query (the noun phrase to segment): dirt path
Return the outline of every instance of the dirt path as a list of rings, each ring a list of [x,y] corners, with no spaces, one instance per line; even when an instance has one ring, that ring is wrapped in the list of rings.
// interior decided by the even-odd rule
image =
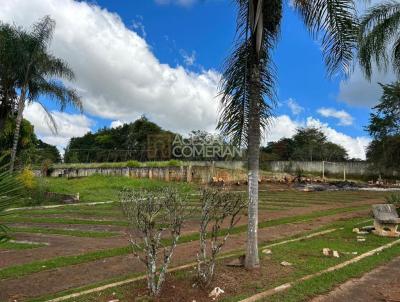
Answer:
[[[400,256],[387,264],[375,269],[358,279],[353,279],[346,282],[335,289],[326,295],[319,296],[311,300],[311,302],[334,302],[341,301],[364,302],[366,301],[371,302],[384,302],[382,301],[391,302],[400,301]]]
[[[132,273],[143,272],[143,265],[130,255],[125,256],[120,256],[92,262],[46,271],[40,272],[16,279],[0,280],[0,301],[22,301],[27,298],[42,296],[102,281],[111,278],[118,277]],[[344,213],[318,218],[311,222],[281,225],[262,229],[259,230],[259,242],[264,243],[273,240],[278,239],[316,229],[322,226],[339,220],[346,219],[346,220],[357,217],[366,217],[368,210],[354,212]],[[179,245],[176,250],[173,262],[173,266],[193,261],[198,248],[198,242],[191,242],[185,244]],[[241,233],[231,237],[224,248],[224,252],[235,250],[245,246],[246,240],[246,234]]]
[[[118,246],[127,246],[127,241],[125,236],[109,238],[87,238],[67,236],[62,236],[42,234],[28,234],[20,233],[13,236],[16,240],[26,240],[36,242],[41,242],[49,244],[49,246],[23,250],[0,250],[0,268],[2,268],[13,265],[29,263],[38,260],[50,259],[55,257],[77,255],[93,251],[112,248]]]

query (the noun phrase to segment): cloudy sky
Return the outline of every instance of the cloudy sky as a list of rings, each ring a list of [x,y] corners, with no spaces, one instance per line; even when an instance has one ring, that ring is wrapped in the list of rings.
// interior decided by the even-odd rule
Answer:
[[[84,110],[83,115],[71,108],[62,113],[47,99],[40,100],[53,112],[59,130],[56,135],[49,130],[43,110],[35,102],[27,108],[24,116],[34,124],[37,135],[47,142],[62,148],[68,144],[68,139],[107,126],[114,127],[136,119],[143,114],[166,129],[184,134],[195,129],[214,131],[218,113],[217,87],[224,59],[231,49],[235,31],[235,7],[232,0],[108,0],[86,1],[64,0],[0,0],[0,21],[18,24],[27,28],[44,15],[49,15],[56,20],[56,30],[51,46],[51,51],[68,62],[76,74],[76,82],[67,84],[77,88],[83,99]],[[393,78],[392,74],[377,74],[370,83],[365,80],[358,67],[346,81],[340,76],[327,80],[318,42],[312,40],[297,15],[290,7],[286,5],[281,38],[275,53],[275,60],[278,70],[278,92],[279,102],[275,112],[276,118],[264,141],[273,141],[283,137],[291,137],[298,126],[319,126],[331,141],[343,145],[352,157],[365,158],[365,147],[370,139],[362,128],[367,124],[370,108],[379,100],[380,90],[377,82],[390,82]]]

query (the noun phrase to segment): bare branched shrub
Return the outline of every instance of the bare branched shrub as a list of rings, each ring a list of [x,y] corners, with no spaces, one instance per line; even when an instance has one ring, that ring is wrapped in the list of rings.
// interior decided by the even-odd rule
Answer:
[[[148,281],[148,287],[151,295],[156,297],[160,293],[171,258],[180,236],[183,223],[188,214],[186,209],[187,203],[187,197],[180,194],[175,188],[167,188],[151,191],[143,190],[135,191],[126,189],[121,192],[120,197],[122,209],[130,224],[130,229],[129,233],[134,255],[146,265]]]
[[[204,288],[209,287],[214,277],[216,260],[218,255],[229,236],[233,228],[240,219],[240,215],[246,204],[244,194],[219,190],[204,189],[202,193],[201,202],[201,206],[200,237],[200,249],[197,255],[197,280],[199,285]],[[221,230],[224,226],[225,230]]]

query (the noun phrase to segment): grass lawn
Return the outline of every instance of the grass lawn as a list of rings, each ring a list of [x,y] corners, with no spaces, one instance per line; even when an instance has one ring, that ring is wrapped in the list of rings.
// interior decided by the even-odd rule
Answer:
[[[218,286],[224,289],[225,293],[219,301],[237,301],[260,292],[320,271],[355,257],[354,252],[359,255],[390,242],[396,239],[379,237],[371,234],[366,236],[367,240],[363,242],[356,241],[356,234],[352,232],[352,227],[364,219],[358,219],[351,221],[342,221],[323,228],[325,229],[333,227],[342,228],[330,233],[311,238],[271,247],[272,255],[268,256],[261,252],[261,269],[256,272],[249,272],[241,268],[230,268],[223,265],[231,259],[221,260],[217,268],[217,276],[211,288]],[[400,245],[396,245],[391,248],[334,272],[327,273],[298,284],[292,288],[268,298],[264,301],[305,301],[318,294],[328,291],[338,284],[350,278],[359,276],[363,273],[400,255]],[[170,301],[185,297],[190,301],[209,301],[208,290],[204,291],[200,289],[192,287],[195,274],[193,269],[174,272],[170,274],[160,301]],[[143,280],[128,284],[68,300],[66,302],[103,302],[118,298],[120,302],[128,301],[135,301],[138,296],[146,294],[146,284]],[[325,246],[340,252],[340,258],[323,257],[322,250]],[[279,264],[283,261],[291,262],[292,266],[284,267]],[[153,301],[150,299],[142,297],[139,301]],[[44,301],[39,298],[31,301]]]
[[[20,242],[9,241],[1,243],[0,244],[0,250],[23,250],[37,248],[46,246],[46,244],[38,243],[30,243]]]
[[[137,188],[152,189],[169,185],[178,187],[183,191],[190,192],[194,187],[185,183],[168,182],[146,179],[135,179],[126,177],[93,175],[89,177],[69,179],[65,178],[52,178],[38,179],[42,182],[41,185],[47,191],[68,194],[74,194],[79,193],[81,202],[117,201],[119,193],[123,188]],[[35,200],[30,202],[37,205],[46,203],[44,200]]]

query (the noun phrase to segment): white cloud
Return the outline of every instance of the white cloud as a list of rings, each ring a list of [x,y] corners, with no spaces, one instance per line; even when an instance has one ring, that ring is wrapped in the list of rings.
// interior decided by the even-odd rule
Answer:
[[[118,120],[114,120],[116,121],[112,121],[110,125],[111,128],[117,128],[125,124],[123,123],[125,122]]]
[[[184,61],[187,66],[193,66],[195,64],[196,60],[196,52],[194,51],[193,50],[191,54],[188,54],[185,50],[181,49],[180,52],[181,56],[183,57]]]
[[[140,32],[142,37],[145,38],[146,38],[147,34],[145,30],[145,28],[143,22],[143,17],[139,15],[138,15],[136,19],[132,20],[132,25],[133,29],[137,32],[139,31]]]
[[[183,133],[196,129],[204,129],[210,131],[215,128],[217,117],[218,102],[215,98],[220,75],[212,70],[206,70],[199,73],[191,72],[180,66],[174,68],[159,61],[154,55],[144,39],[124,25],[119,16],[92,4],[70,0],[1,0],[0,20],[28,27],[46,14],[51,15],[57,23],[51,49],[54,54],[66,60],[75,72],[77,80],[74,84],[81,93],[85,112],[107,119],[116,120],[131,121],[144,114],[164,128]]]
[[[339,132],[331,127],[327,123],[323,123],[317,119],[309,116],[304,122],[293,121],[288,115],[282,115],[275,118],[264,139],[263,144],[272,141],[277,141],[282,138],[287,138],[291,137],[295,134],[298,127],[318,127],[326,135],[328,140],[344,147],[347,151],[351,159],[352,158],[356,158],[365,159],[366,157],[365,151],[371,139],[365,136],[356,137],[352,137],[343,133]]]
[[[271,126],[268,130],[266,134],[264,139],[266,142],[277,141],[282,138],[289,138],[291,137],[296,133],[296,129],[300,126],[298,122],[293,121],[289,116],[286,115],[282,115],[277,117],[272,121]]]
[[[49,120],[43,108],[38,103],[34,102],[26,107],[24,113],[24,117],[34,125],[35,131],[39,138],[45,142],[57,146],[60,151],[65,148],[72,137],[79,137],[85,134],[91,130],[90,128],[93,123],[94,122],[84,115],[78,114],[71,114],[55,111],[51,111],[57,126],[57,133],[52,132],[48,124]]]
[[[181,6],[185,6],[187,7],[192,5],[198,1],[196,0],[155,0],[156,3],[162,5],[172,4],[176,4]]]
[[[298,115],[304,111],[304,108],[297,103],[294,99],[290,98],[287,100],[287,104],[293,115]]]
[[[333,108],[321,108],[316,111],[319,113],[319,114],[325,117],[332,117],[338,119],[339,121],[338,125],[344,126],[348,126],[353,124],[353,117],[347,112],[343,110],[337,110]]]
[[[339,132],[333,128],[329,127],[329,125],[311,117],[308,117],[306,123],[306,127],[316,127],[321,129],[326,136],[328,140],[334,143],[338,144],[342,146],[346,149],[348,153],[350,158],[355,158],[366,159],[366,148],[371,140],[370,138],[365,136],[357,137],[352,137],[343,133]]]

